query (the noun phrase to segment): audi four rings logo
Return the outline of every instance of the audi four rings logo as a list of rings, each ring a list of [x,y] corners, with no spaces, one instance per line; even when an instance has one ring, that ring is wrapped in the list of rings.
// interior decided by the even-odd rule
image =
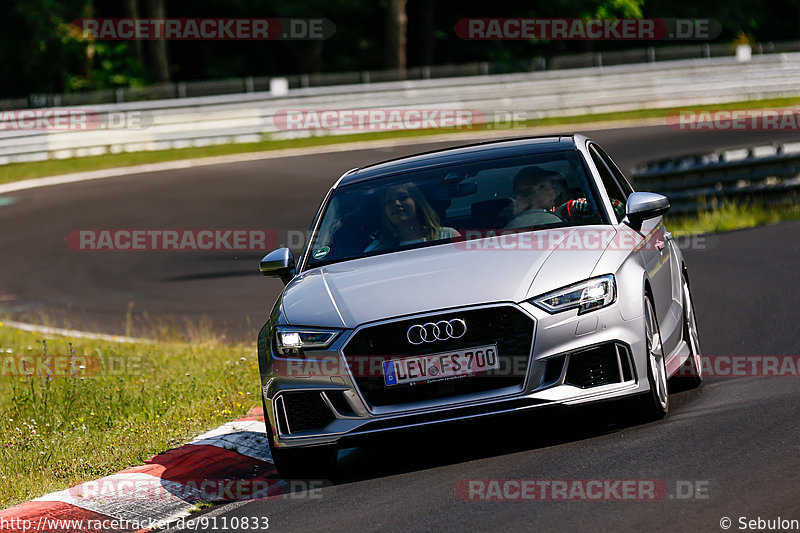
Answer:
[[[423,324],[416,324],[411,326],[407,331],[407,339],[411,344],[416,345],[433,342],[438,340],[457,339],[463,337],[467,330],[466,323],[461,319],[454,319],[447,321],[443,320],[435,322],[430,322]]]

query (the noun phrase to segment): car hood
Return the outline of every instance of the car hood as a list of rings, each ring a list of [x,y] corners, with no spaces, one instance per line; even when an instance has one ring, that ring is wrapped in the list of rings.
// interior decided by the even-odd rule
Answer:
[[[352,328],[371,321],[450,308],[502,301],[519,302],[548,291],[588,278],[603,253],[602,247],[576,249],[568,245],[575,237],[576,228],[522,233],[503,238],[493,237],[408,250],[338,263],[309,270],[295,277],[284,289],[282,304],[284,315],[289,324],[311,326]],[[615,231],[607,226],[595,228],[613,237]]]

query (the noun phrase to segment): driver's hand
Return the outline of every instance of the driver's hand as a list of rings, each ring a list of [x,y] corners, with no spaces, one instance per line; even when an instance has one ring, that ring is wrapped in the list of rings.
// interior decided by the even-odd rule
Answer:
[[[591,212],[591,208],[589,202],[584,198],[580,198],[582,199],[570,200],[564,205],[567,216],[571,217],[575,216],[579,217],[583,217],[588,216]]]

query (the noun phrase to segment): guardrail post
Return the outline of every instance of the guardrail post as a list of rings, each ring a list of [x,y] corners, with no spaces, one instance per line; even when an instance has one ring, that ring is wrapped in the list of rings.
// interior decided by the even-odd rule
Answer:
[[[711,55],[710,50],[710,44],[708,43],[703,43],[702,47],[703,57],[709,59],[710,59]]]
[[[118,103],[123,103],[124,101],[124,93],[123,88],[120,87],[115,89],[115,102]]]
[[[249,76],[244,78],[244,80],[245,92],[250,93],[254,92],[254,78],[251,76]]]
[[[431,75],[431,71],[429,65],[428,67],[427,65],[422,67],[421,71],[422,79],[430,79]]]
[[[289,87],[288,78],[272,78],[269,83],[270,93],[272,97],[281,96],[286,96],[289,91]]]
[[[479,70],[481,75],[489,75],[489,63],[484,61],[480,63]]]
[[[603,66],[602,59],[602,52],[598,52],[594,54],[594,62],[595,66],[601,67]]]
[[[648,47],[647,50],[647,54],[648,62],[652,62],[651,63],[655,62],[655,51],[654,47]]]
[[[184,82],[178,82],[177,85],[177,97],[180,98],[185,98],[187,93],[186,88],[186,83]]]
[[[33,108],[42,107],[47,107],[47,102],[48,100],[47,95],[39,94],[33,94],[29,96],[29,107]]]
[[[749,45],[745,44],[741,44],[736,46],[736,57],[737,61],[742,62],[747,62],[751,60],[752,54],[752,49]]]
[[[304,74],[300,75],[300,83],[301,87],[306,88],[310,86],[310,78],[308,74]]]

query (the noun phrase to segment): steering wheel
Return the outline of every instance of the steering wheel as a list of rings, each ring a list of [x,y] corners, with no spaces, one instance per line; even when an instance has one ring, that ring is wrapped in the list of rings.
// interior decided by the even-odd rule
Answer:
[[[565,222],[564,218],[554,212],[543,209],[531,209],[517,216],[507,223],[504,229],[514,229]]]

